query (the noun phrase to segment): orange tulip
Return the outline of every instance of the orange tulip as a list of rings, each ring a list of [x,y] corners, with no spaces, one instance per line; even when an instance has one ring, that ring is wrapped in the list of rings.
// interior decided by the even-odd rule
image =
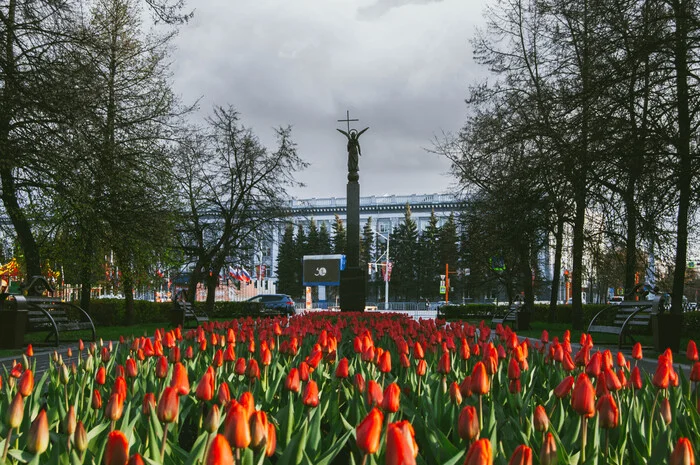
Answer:
[[[76,415],[74,406],[71,404],[66,415],[61,422],[64,433],[70,436],[75,432],[76,424]]]
[[[132,358],[130,358],[126,360],[125,365],[125,374],[130,378],[135,378],[138,374],[138,369],[136,363],[136,361]]]
[[[213,367],[210,366],[204,374],[200,380],[197,386],[196,391],[196,398],[200,400],[207,401],[211,400],[213,398],[215,389],[215,383],[214,379],[215,377]]]
[[[302,397],[302,403],[307,406],[313,408],[317,407],[319,403],[319,394],[318,387],[316,381],[310,380],[306,385]]]
[[[338,362],[338,365],[335,372],[335,376],[338,378],[344,379],[348,377],[349,375],[349,363],[348,359],[345,357]]]
[[[399,386],[395,383],[391,383],[386,388],[383,393],[381,406],[383,410],[390,413],[394,413],[398,411],[400,406],[400,398],[401,390]]]
[[[451,369],[451,359],[449,351],[445,351],[440,358],[438,364],[437,369],[438,373],[445,374],[450,373]]]
[[[481,361],[476,363],[473,369],[471,376],[471,390],[474,394],[481,395],[487,394],[490,390],[490,379],[487,372],[484,364]]]
[[[224,424],[224,436],[233,447],[238,448],[247,448],[251,441],[251,436],[248,413],[246,409],[243,405],[234,402],[229,409]]]
[[[105,409],[105,417],[112,421],[116,421],[120,419],[123,413],[124,399],[119,392],[114,392],[116,393],[111,394]]]
[[[93,392],[91,400],[91,405],[94,410],[99,410],[102,406],[102,400],[100,392],[96,389]]]
[[[572,394],[571,404],[574,410],[579,414],[589,418],[595,414],[595,391],[589,377],[584,373],[580,373],[577,379]]]
[[[226,437],[218,433],[214,438],[209,448],[206,459],[205,465],[234,465],[234,460],[231,446]]]
[[[218,405],[214,404],[209,412],[205,418],[203,424],[203,429],[211,434],[216,432],[218,430],[220,422],[220,411]]]
[[[157,359],[156,366],[155,374],[158,379],[163,379],[167,376],[168,368],[168,361],[166,357],[162,356]]]
[[[611,429],[617,427],[619,423],[619,410],[612,395],[608,393],[598,399],[596,406],[598,412],[599,426],[605,429]]]
[[[251,438],[250,447],[254,449],[258,449],[266,445],[268,430],[268,421],[266,413],[263,411],[254,411],[250,417],[250,424]]]
[[[422,346],[420,342],[416,342],[414,343],[413,352],[413,357],[416,359],[423,359],[424,357],[424,351]]]
[[[416,367],[416,374],[419,376],[425,376],[425,375],[427,371],[427,363],[424,359],[420,359]]]
[[[460,405],[462,402],[462,395],[460,390],[460,386],[455,382],[450,383],[449,393],[451,402],[452,402],[456,405]]]
[[[458,421],[458,434],[462,439],[470,441],[478,437],[480,433],[479,420],[478,413],[475,407],[467,404],[460,413]]]
[[[532,465],[532,449],[525,445],[520,445],[516,447],[516,448],[507,465]]]
[[[679,439],[670,456],[669,465],[694,465],[695,461],[693,449],[692,445],[689,439],[685,437]]]
[[[276,446],[276,431],[274,423],[268,422],[267,442],[265,449],[265,456],[270,457],[275,454]]]
[[[671,364],[669,360],[664,354],[659,356],[655,373],[652,380],[653,385],[659,389],[667,389],[669,385],[670,381],[671,369]]]
[[[34,386],[34,379],[32,370],[28,369],[22,373],[19,379],[18,386],[18,391],[23,397],[27,397],[32,393]]]
[[[34,355],[33,347],[32,344],[28,344],[27,348],[25,354],[26,352],[27,357],[33,357]]]
[[[253,394],[248,391],[244,391],[239,397],[238,402],[245,407],[249,419],[255,410],[255,402]]]
[[[145,463],[141,455],[137,453],[130,457],[127,463],[127,465],[145,465]]]
[[[302,361],[299,366],[299,376],[301,381],[306,382],[309,380],[310,370],[309,365],[305,362]]]
[[[491,465],[493,462],[493,457],[492,448],[489,439],[483,438],[474,442],[469,449],[465,460],[464,465]]]
[[[129,446],[128,441],[124,433],[118,430],[116,430],[109,433],[103,457],[103,465],[126,465],[129,458],[129,452],[128,454]]]
[[[636,343],[635,343],[632,349],[632,356],[635,360],[639,360],[643,358],[642,345],[638,342]]]
[[[380,410],[375,407],[369,413],[356,428],[357,447],[365,454],[374,454],[378,450],[384,416]]]
[[[361,373],[356,373],[353,378],[353,383],[355,387],[359,393],[363,393],[365,389],[365,381]]]
[[[83,421],[77,421],[76,428],[74,435],[74,441],[75,447],[79,452],[83,452],[87,449],[88,445],[88,438],[87,433],[82,422]]]
[[[378,365],[379,371],[383,373],[387,373],[391,372],[392,367],[391,356],[390,351],[384,351],[380,357]]]
[[[542,405],[538,405],[535,409],[533,416],[533,423],[535,430],[541,432],[545,432],[549,427],[549,419],[545,409]]]
[[[541,447],[540,452],[539,460],[541,465],[556,465],[558,460],[556,444],[553,434],[549,432],[545,434],[545,438]]]
[[[174,364],[172,377],[170,385],[171,387],[175,388],[180,395],[185,395],[189,394],[190,390],[190,385],[187,370],[182,363],[179,362]]]

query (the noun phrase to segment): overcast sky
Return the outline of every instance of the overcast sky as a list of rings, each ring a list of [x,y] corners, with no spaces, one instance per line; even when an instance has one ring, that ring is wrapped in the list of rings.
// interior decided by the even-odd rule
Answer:
[[[174,63],[175,89],[186,103],[200,98],[200,113],[207,114],[215,104],[236,106],[244,124],[253,129],[267,147],[274,148],[274,127],[291,124],[300,156],[311,165],[297,177],[308,186],[291,193],[298,198],[323,197],[346,197],[347,167],[346,138],[335,130],[347,126],[338,122],[349,109],[351,118],[360,118],[355,128],[371,127],[361,138],[360,178],[361,195],[446,193],[454,183],[447,160],[427,152],[435,135],[459,130],[465,119],[467,87],[485,74],[473,61],[469,40],[482,20],[483,0],[194,0],[187,5],[195,8],[195,17],[180,29]]]

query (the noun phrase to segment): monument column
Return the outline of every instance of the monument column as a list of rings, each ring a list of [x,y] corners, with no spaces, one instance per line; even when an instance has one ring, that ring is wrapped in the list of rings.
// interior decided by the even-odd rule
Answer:
[[[365,303],[366,272],[360,265],[359,261],[360,253],[360,195],[359,172],[359,157],[361,153],[359,138],[368,128],[364,129],[358,133],[355,129],[350,130],[350,122],[359,120],[349,118],[349,111],[345,119],[338,122],[347,122],[348,132],[337,129],[347,137],[348,162],[347,205],[346,228],[346,268],[341,273],[340,279],[339,300],[341,311],[364,311]]]

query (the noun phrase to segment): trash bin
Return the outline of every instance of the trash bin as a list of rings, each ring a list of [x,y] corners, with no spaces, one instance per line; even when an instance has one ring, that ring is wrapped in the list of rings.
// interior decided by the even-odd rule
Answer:
[[[27,318],[27,310],[16,310],[15,301],[3,299],[0,303],[0,348],[5,349],[21,349],[24,345],[24,340]]]
[[[530,330],[530,325],[531,315],[529,311],[521,311],[516,311],[516,331]]]
[[[184,327],[185,314],[183,307],[176,302],[174,302],[173,306],[170,312],[170,322],[173,327],[181,326]]]
[[[668,348],[677,353],[680,349],[680,342],[682,327],[683,315],[672,313],[656,313],[652,315],[652,327],[654,346],[655,350],[659,352],[665,351]]]

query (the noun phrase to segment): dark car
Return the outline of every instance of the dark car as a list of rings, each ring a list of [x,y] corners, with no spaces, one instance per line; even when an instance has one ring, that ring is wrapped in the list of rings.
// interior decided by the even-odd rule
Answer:
[[[263,312],[266,314],[277,314],[290,316],[295,314],[295,304],[293,300],[289,295],[281,294],[260,294],[247,300],[248,302],[261,303],[263,306]]]

